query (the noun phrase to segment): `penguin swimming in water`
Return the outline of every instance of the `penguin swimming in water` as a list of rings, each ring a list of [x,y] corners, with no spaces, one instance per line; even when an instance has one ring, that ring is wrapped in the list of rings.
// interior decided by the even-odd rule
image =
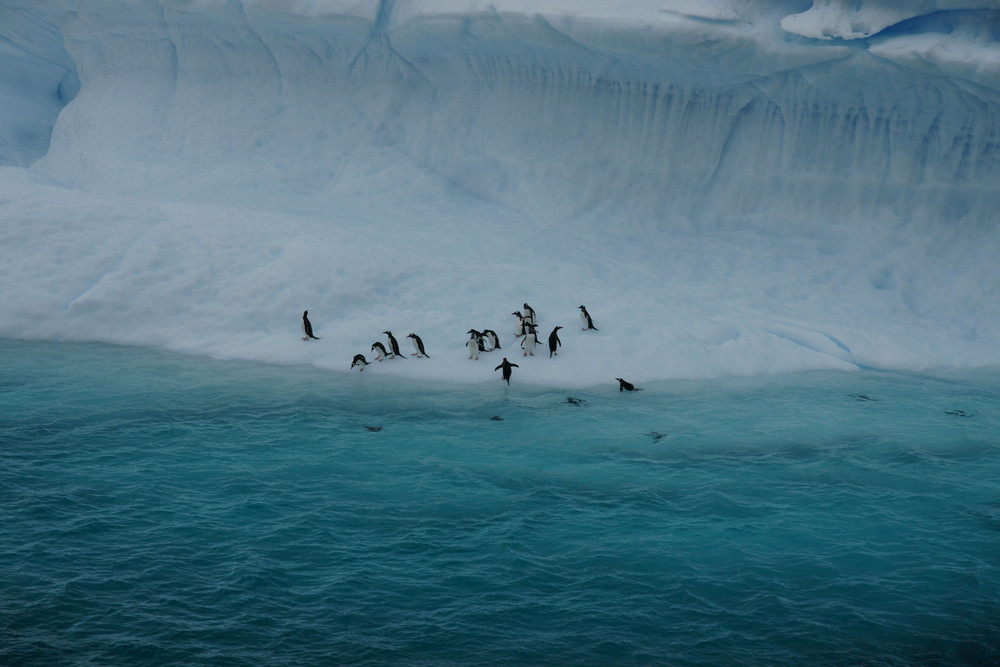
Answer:
[[[484,330],[482,333],[483,338],[490,342],[490,349],[485,351],[491,351],[501,349],[499,341],[498,336],[495,331],[489,330]]]
[[[524,303],[523,306],[524,315],[522,316],[531,324],[536,324],[536,317],[534,309],[530,307],[527,303]]]
[[[502,377],[507,383],[509,387],[509,383],[510,385],[511,369],[513,367],[520,367],[516,364],[511,364],[505,357],[502,363],[495,368],[495,371],[502,369]]]
[[[415,334],[411,332],[407,337],[413,340],[414,347],[416,351],[413,354],[413,356],[418,356],[418,358],[426,357],[429,358],[429,356],[424,350],[424,346],[421,338]]]
[[[397,340],[393,336],[390,331],[387,330],[382,332],[387,335],[389,344],[389,348],[390,358],[394,358],[399,357],[405,359],[401,354]]]
[[[356,366],[360,366],[360,371],[363,372],[364,368],[369,363],[365,358],[363,354],[356,354],[353,360],[351,366],[351,370]]]
[[[376,356],[376,360],[380,362],[385,358],[387,354],[386,350],[384,346],[381,342],[376,341],[371,347],[371,350],[375,352]]]
[[[534,356],[533,350],[538,343],[537,330],[535,325],[526,322],[526,325],[528,332],[521,341],[521,345],[524,350],[523,356],[527,356],[529,355]]]
[[[557,346],[561,346],[561,342],[558,336],[558,330],[562,328],[561,326],[556,326],[550,334],[548,338],[548,345],[550,352],[550,358],[554,355],[558,354],[557,350]]]
[[[471,329],[467,332],[471,334],[469,339],[466,344],[466,346],[469,351],[469,359],[473,359],[478,360],[479,353],[483,350],[483,346],[481,338],[478,331]]]
[[[626,390],[631,392],[636,390],[633,384],[627,381],[622,378],[616,378],[620,384],[620,393]]]
[[[304,341],[308,341],[310,339],[320,339],[313,335],[313,331],[311,323],[308,317],[308,310],[305,310],[302,317],[302,328],[305,335],[303,338]]]
[[[593,321],[586,308],[584,305],[579,306],[580,311],[581,325],[583,330],[592,330],[597,331],[598,329],[594,325]]]
[[[514,315],[516,319],[516,330],[515,337],[517,338],[526,335],[526,319],[522,315],[521,311],[515,311],[511,314]]]

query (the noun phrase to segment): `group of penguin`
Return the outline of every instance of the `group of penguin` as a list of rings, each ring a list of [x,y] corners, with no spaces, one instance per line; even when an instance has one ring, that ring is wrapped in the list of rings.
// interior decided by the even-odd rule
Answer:
[[[520,338],[524,356],[534,356],[534,349],[539,343],[534,309],[524,302],[522,310],[515,310],[512,314],[516,319],[517,332],[515,337]],[[486,352],[501,349],[499,338],[495,331],[487,329],[481,331],[469,329],[470,337],[466,344],[470,359],[478,360],[480,352]],[[388,348],[378,340],[371,347],[377,361],[385,359],[406,358],[400,351],[398,342],[390,330],[381,332],[387,336]],[[558,355],[557,348],[562,345],[557,332],[564,327],[556,326],[548,336],[549,357]],[[307,309],[302,316],[303,341],[320,340],[314,334]],[[598,331],[585,305],[580,305],[581,328],[585,331]],[[406,337],[411,339],[415,350],[411,355],[419,358],[430,357],[426,352],[421,338],[413,332]],[[494,370],[502,370],[502,378],[509,385],[513,367],[520,367],[505,358]],[[361,372],[370,363],[363,354],[355,354],[350,368],[358,367]],[[635,386],[621,378],[617,378],[620,391],[636,391]]]

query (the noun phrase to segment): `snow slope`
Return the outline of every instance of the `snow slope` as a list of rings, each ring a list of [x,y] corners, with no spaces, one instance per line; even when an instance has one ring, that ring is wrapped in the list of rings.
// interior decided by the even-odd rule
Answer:
[[[432,359],[383,362],[366,371],[452,381],[489,381],[504,352],[521,360],[520,380],[569,386],[601,383],[620,375],[636,380],[780,372],[811,368],[974,366],[1000,364],[1000,230],[1000,7],[990,2],[754,2],[747,0],[636,2],[618,10],[606,2],[265,0],[56,0],[47,3],[13,0],[0,14],[0,261],[0,337],[146,344],[199,355],[312,365],[341,370],[390,328],[408,349],[407,332],[422,335]],[[527,300],[538,310],[543,338],[556,324],[564,326],[560,357],[521,358],[510,313]],[[463,344],[469,328],[498,330],[504,350],[469,362]],[[299,340],[298,318],[307,307],[320,342]],[[578,305],[586,304],[601,331],[579,331]]]

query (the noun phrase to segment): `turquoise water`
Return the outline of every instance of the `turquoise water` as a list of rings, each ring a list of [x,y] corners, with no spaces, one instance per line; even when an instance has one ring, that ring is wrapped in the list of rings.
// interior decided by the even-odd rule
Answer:
[[[571,392],[495,382],[468,387],[404,384],[380,376],[210,361],[115,346],[0,342],[0,664],[98,664],[979,664],[1000,662],[1000,371],[945,374],[813,373],[762,379],[659,383],[634,394],[620,394],[615,384]]]

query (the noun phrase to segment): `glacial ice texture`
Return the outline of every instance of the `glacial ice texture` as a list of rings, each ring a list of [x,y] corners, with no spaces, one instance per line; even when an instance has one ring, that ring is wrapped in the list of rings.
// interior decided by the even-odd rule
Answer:
[[[991,3],[692,2],[636,3],[612,13],[604,3],[432,1],[153,1],[127,3],[83,1],[11,4],[0,32],[3,116],[0,133],[0,337],[126,342],[219,357],[310,364],[343,371],[387,329],[421,334],[433,358],[426,363],[379,365],[371,371],[448,380],[489,381],[492,375],[465,358],[468,328],[497,329],[508,353],[520,357],[510,312],[527,300],[538,309],[544,335],[556,324],[567,327],[559,360],[530,360],[520,377],[539,383],[590,384],[625,374],[639,379],[767,373],[813,368],[976,366],[1000,364],[1000,231],[1000,8]],[[297,335],[300,312],[308,308],[322,343],[303,344]],[[581,302],[595,315],[600,332],[581,333],[575,323]]]

